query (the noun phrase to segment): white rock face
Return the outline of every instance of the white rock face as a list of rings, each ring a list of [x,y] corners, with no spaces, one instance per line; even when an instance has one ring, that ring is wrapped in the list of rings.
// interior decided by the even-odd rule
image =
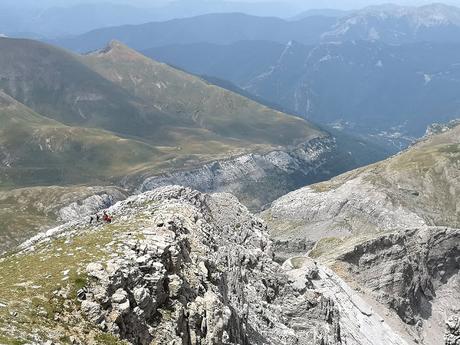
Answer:
[[[447,332],[445,338],[445,344],[448,345],[456,345],[460,344],[460,318],[458,315],[454,315],[456,316],[453,316],[448,320],[446,324],[447,328]]]
[[[361,178],[352,179],[335,189],[322,192],[316,191],[309,186],[290,193],[274,202],[269,210],[263,215],[270,218],[270,222],[273,223],[273,234],[277,240],[299,240],[314,242],[327,237],[344,237],[359,233],[372,233],[421,226],[426,225],[425,221],[416,214],[394,203],[392,197]]]
[[[112,205],[116,202],[121,200],[126,197],[120,192],[113,190],[111,194],[104,193],[91,196],[83,200],[78,202],[74,202],[71,204],[62,208],[58,212],[58,216],[59,220],[68,222],[70,220],[79,219],[96,213],[102,209],[106,209]]]
[[[401,345],[408,344],[387,325],[383,318],[379,315],[354,291],[330,269],[324,267],[319,270],[320,281],[314,283],[315,287],[326,296],[333,298],[336,303],[335,305],[340,312],[341,320],[341,338],[342,344],[355,344],[384,345],[399,344]]]
[[[340,256],[338,260],[346,264],[345,269],[349,278],[358,283],[370,297],[395,311],[403,322],[412,327],[412,336],[419,344],[436,345],[445,333],[445,323],[449,318],[460,310],[460,284],[460,230],[440,227],[425,227],[420,229],[407,230],[383,236],[353,247],[347,253]]]
[[[330,344],[379,345],[388,345],[395,344],[406,345],[406,341],[393,331],[380,315],[377,314],[362,298],[331,270],[325,266],[316,264],[310,259],[306,257],[297,257],[289,260],[282,265],[287,271],[288,277],[293,286],[304,290],[306,294],[312,294],[326,296],[334,303],[334,308],[340,313],[340,340]],[[308,286],[307,290],[304,289]]]
[[[352,164],[348,167],[334,167],[334,160],[337,147],[333,138],[327,137],[314,139],[291,150],[283,150],[273,151],[266,154],[249,154],[232,159],[213,162],[196,169],[183,171],[178,171],[157,176],[146,178],[137,191],[143,192],[167,185],[180,185],[188,187],[204,192],[226,192],[234,194],[247,205],[252,208],[257,209],[292,190],[305,185],[334,175],[341,172],[340,169],[353,168]]]

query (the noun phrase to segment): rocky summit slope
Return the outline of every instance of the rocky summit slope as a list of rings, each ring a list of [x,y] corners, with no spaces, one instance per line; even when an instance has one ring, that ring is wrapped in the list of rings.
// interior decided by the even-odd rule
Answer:
[[[426,226],[443,226],[460,227],[460,206],[459,202],[460,188],[460,126],[456,126],[451,129],[426,138],[407,150],[385,161],[341,175],[329,181],[303,188],[278,199],[264,215],[274,230],[274,237],[281,240],[291,240],[313,243],[323,238],[337,238],[372,234],[406,228]]]
[[[85,344],[347,344],[365,345],[370,344],[406,344],[405,340],[390,327],[392,315],[379,314],[330,269],[307,258],[293,258],[281,266],[272,260],[272,248],[264,222],[255,217],[230,194],[206,195],[184,187],[165,187],[130,198],[113,206],[109,211],[114,217],[113,224],[102,224],[92,227],[77,221],[49,231],[28,241],[17,254],[5,257],[0,262],[0,342],[8,344],[24,343]],[[450,324],[455,328],[455,319]]]
[[[376,310],[386,313],[395,313],[399,318],[399,322],[391,325],[396,329],[405,330],[411,343],[431,345],[439,344],[445,334],[445,344],[457,344],[459,339],[455,334],[452,320],[459,316],[460,308],[460,230],[443,227],[423,227],[418,229],[403,230],[378,237],[360,244],[351,245],[345,241],[341,244],[337,244],[333,250],[316,258],[321,262],[328,261],[336,272],[363,294],[368,301],[372,301]]]
[[[383,162],[342,175],[329,181],[298,190],[283,197],[273,203],[271,208],[262,214],[271,229],[277,261],[283,260],[293,255],[312,258],[332,269],[365,299],[378,312],[385,315],[393,315],[390,326],[404,336],[408,343],[431,345],[443,343],[440,339],[445,339],[445,344],[457,344],[459,340],[458,323],[460,292],[460,248],[459,201],[460,127],[453,122],[451,126],[434,126],[425,138],[406,151]]]

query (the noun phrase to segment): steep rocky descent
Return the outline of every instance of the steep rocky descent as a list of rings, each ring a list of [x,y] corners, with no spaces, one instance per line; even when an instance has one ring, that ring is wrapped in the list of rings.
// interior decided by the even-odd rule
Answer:
[[[383,235],[375,235],[372,239],[361,241],[350,239],[335,242],[334,246],[320,241],[309,254],[318,261],[328,265],[342,277],[382,314],[394,313],[399,317],[392,326],[405,331],[412,342],[429,345],[439,344],[445,333],[446,344],[454,344],[458,331],[455,317],[460,309],[460,229],[440,227],[424,227],[417,229],[404,230]]]
[[[329,181],[298,190],[279,199],[263,215],[272,229],[272,236],[275,241],[274,250],[279,261],[294,254],[310,256],[330,267],[354,288],[362,293],[363,298],[382,314],[396,316],[391,319],[391,327],[405,334],[408,342],[429,345],[438,344],[445,332],[446,343],[454,341],[457,332],[455,319],[460,307],[459,273],[460,263],[459,197],[460,161],[460,127],[453,124],[431,132],[426,137],[404,152],[383,162],[342,175]]]
[[[308,344],[399,345],[406,344],[371,307],[331,271],[307,258],[291,259],[282,268],[272,260],[271,242],[265,225],[229,194],[206,195],[181,187],[165,187],[127,199],[107,210],[114,216],[114,222],[89,229],[85,223],[73,222],[25,242],[20,253],[3,258],[0,262],[0,339],[10,342],[19,341],[42,343],[47,341],[78,344],[117,344],[120,338],[134,344]]]
[[[460,340],[460,317],[456,315],[457,316],[453,316],[448,320],[447,325],[447,330],[445,338],[445,344],[448,345],[454,345],[459,344]]]
[[[324,238],[339,238],[355,235],[362,235],[428,225],[460,227],[460,125],[449,130],[429,137],[400,154],[385,161],[344,174],[329,181],[304,188],[291,193],[275,201],[272,207],[262,215],[272,227],[274,238],[287,247],[292,243],[303,243],[302,252],[318,240]]]

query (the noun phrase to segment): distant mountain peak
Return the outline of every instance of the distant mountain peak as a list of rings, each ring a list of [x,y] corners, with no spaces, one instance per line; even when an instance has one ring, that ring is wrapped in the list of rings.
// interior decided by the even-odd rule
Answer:
[[[358,11],[348,17],[354,18],[357,16],[370,16],[379,17],[382,19],[386,19],[390,17],[394,17],[399,18],[406,17],[414,24],[425,24],[428,26],[435,24],[449,24],[460,25],[460,8],[440,3],[435,3],[417,7],[415,6],[402,6],[394,4],[386,4],[375,6],[369,6],[360,11]]]
[[[104,55],[120,53],[127,53],[127,52],[140,54],[134,50],[128,47],[127,45],[120,41],[116,40],[111,40],[104,48],[91,52],[85,55],[93,56]]]
[[[111,40],[106,47],[95,51],[85,55],[89,57],[99,58],[103,58],[115,61],[136,62],[148,63],[150,65],[159,63],[143,55],[137,51],[129,47],[121,41],[115,40]]]
[[[0,91],[0,109],[12,105],[10,104],[14,104],[15,100],[6,94],[4,92],[1,88]]]
[[[127,45],[123,44],[121,41],[117,40],[114,39],[109,42],[107,47],[110,49],[123,49],[128,48]]]
[[[455,40],[460,29],[460,8],[439,3],[435,3],[418,7],[414,6],[402,6],[394,4],[386,4],[375,6],[370,6],[352,13],[338,21],[331,31],[325,32],[322,36],[323,40],[330,41],[337,41],[354,39],[357,40],[382,40],[391,44],[397,44],[415,41],[427,41],[425,36],[427,27],[436,30],[449,28],[454,31],[449,34],[438,35],[440,40]]]

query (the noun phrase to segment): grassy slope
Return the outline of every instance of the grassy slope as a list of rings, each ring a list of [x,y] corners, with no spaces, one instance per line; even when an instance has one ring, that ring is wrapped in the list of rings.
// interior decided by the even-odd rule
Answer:
[[[85,333],[90,335],[94,340],[96,344],[122,344],[122,342],[99,331],[91,325],[80,320],[75,321],[71,319],[64,322],[55,320],[56,316],[65,314],[78,307],[76,303],[76,294],[78,289],[86,285],[87,278],[84,272],[86,265],[91,262],[98,261],[109,255],[100,249],[111,241],[114,232],[128,231],[129,227],[120,230],[116,225],[105,225],[98,229],[89,229],[90,232],[69,240],[61,239],[40,247],[34,253],[8,256],[0,261],[0,343],[10,345],[25,344],[37,339],[47,339],[50,333],[59,337],[62,344],[71,344],[69,334]],[[65,304],[63,299],[58,297],[53,293],[63,288],[70,300]]]
[[[56,121],[43,117],[10,97],[0,92],[0,253],[39,231],[56,223],[56,211],[62,207],[110,188],[93,188],[78,184],[107,184],[113,181],[118,181],[127,174],[132,174],[147,167],[153,169],[156,163],[169,159],[170,155],[142,142],[121,138],[107,131],[66,126]],[[63,186],[38,187],[58,184]]]
[[[83,58],[88,65],[107,79],[119,85],[133,95],[144,100],[149,105],[169,114],[189,126],[209,131],[222,138],[232,138],[256,144],[283,145],[295,144],[320,135],[319,131],[303,120],[274,110],[229,91],[208,83],[201,79],[161,63],[156,62],[117,42],[112,42],[105,50],[88,55]]]
[[[145,143],[120,137],[108,132],[100,130],[66,126],[42,116],[0,92],[0,162],[0,187],[59,184],[90,183],[106,182],[119,179],[128,174],[145,167],[146,163],[151,163],[165,159],[166,154]]]
[[[82,63],[77,56],[63,50],[36,41],[0,38],[0,89],[37,112],[65,124],[104,129],[123,134],[141,137],[159,130],[160,126],[169,122],[168,116],[160,111],[153,109],[146,110],[142,103],[119,87],[100,76]]]
[[[249,143],[268,145],[284,145],[302,141],[320,134],[304,121],[273,110],[221,88],[211,85],[196,77],[155,62],[128,48],[116,43],[101,53],[80,57],[58,48],[34,41],[0,38],[0,89],[37,112],[65,124],[104,129],[120,134],[141,138],[157,145],[173,146],[179,142],[200,140],[200,144],[206,141],[221,142],[225,145],[245,147]]]
[[[154,226],[150,212],[122,219],[111,224],[102,224],[93,227],[78,225],[73,226],[66,231],[67,235],[36,246],[34,252],[25,252],[7,256],[0,260],[0,344],[18,344],[29,343],[35,338],[38,343],[42,343],[51,335],[61,338],[61,344],[71,344],[70,336],[94,340],[96,344],[123,344],[114,338],[100,332],[97,328],[81,319],[66,318],[71,312],[79,307],[76,297],[77,290],[87,284],[85,269],[88,263],[106,261],[112,254],[121,252],[119,244],[126,240],[124,236],[129,232],[129,239],[135,239],[143,236],[138,229]],[[67,301],[56,295],[57,290],[67,294]],[[69,234],[74,231],[78,232],[74,235]]]
[[[206,161],[256,150],[267,150],[275,146],[291,144],[307,140],[323,134],[304,121],[273,110],[228,91],[211,85],[196,77],[155,62],[128,48],[115,43],[105,52],[85,57],[80,57],[62,50],[35,41],[0,38],[0,89],[38,113],[67,125],[108,130],[126,138],[133,138],[158,147],[169,155],[167,159],[159,162],[157,156],[152,159],[163,170],[196,165]],[[88,142],[95,142],[96,138],[91,132],[79,129],[68,132],[71,138],[87,135]],[[110,152],[115,149],[98,142],[102,152]],[[42,136],[58,136],[58,133],[46,133]],[[99,152],[94,152],[93,156],[100,160]],[[134,165],[132,160],[128,160],[129,165]],[[143,157],[145,162],[153,161]],[[74,157],[69,156],[71,162]],[[37,178],[33,176],[29,181]]]
[[[372,176],[379,174],[384,178],[383,185],[398,194],[404,206],[425,218],[429,224],[443,226],[460,227],[460,125],[445,133],[438,134],[408,150],[383,164],[377,166],[377,170]],[[404,191],[412,191],[419,194],[416,198]]]
[[[116,187],[91,187],[80,185],[78,186],[56,187],[58,186],[21,188],[5,191],[0,191],[0,253],[8,250],[16,246],[25,240],[35,235],[40,230],[46,230],[58,224],[57,216],[59,209],[68,205],[96,194],[115,193],[124,192]]]

